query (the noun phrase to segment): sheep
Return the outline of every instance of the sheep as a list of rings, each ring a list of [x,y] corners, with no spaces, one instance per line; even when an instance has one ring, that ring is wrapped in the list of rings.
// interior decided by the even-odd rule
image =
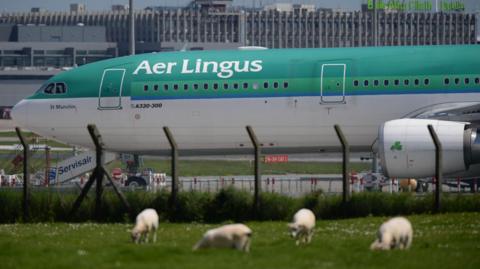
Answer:
[[[379,229],[377,233],[377,239],[371,244],[370,248],[373,250],[388,250],[397,248],[400,249],[408,249],[411,245],[413,237],[413,232],[411,224],[406,218],[402,217],[395,217],[382,224]]]
[[[293,223],[289,223],[288,225],[290,232],[291,236],[296,239],[296,245],[299,245],[301,243],[310,243],[314,233],[314,229],[316,221],[315,215],[311,210],[307,209],[301,209],[297,212],[296,212],[293,218]]]
[[[158,228],[159,222],[159,218],[157,213],[155,209],[148,208],[139,213],[136,218],[136,222],[135,226],[131,231],[131,237],[134,243],[139,243],[143,242],[148,243],[148,238],[149,234],[153,234],[153,242],[156,243],[156,232]]]
[[[233,248],[242,251],[249,252],[250,246],[251,241],[252,231],[249,227],[243,224],[229,224],[213,229],[207,231],[203,236],[201,240],[194,245],[193,250],[203,249],[208,248]]]

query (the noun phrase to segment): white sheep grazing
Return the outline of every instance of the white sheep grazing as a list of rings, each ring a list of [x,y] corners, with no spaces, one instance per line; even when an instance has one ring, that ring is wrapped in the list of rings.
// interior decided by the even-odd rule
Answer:
[[[293,223],[289,223],[288,225],[290,232],[291,236],[296,239],[296,245],[299,245],[301,243],[310,243],[314,232],[314,228],[316,223],[316,219],[314,214],[311,210],[307,209],[301,209],[293,216]]]
[[[131,236],[134,243],[139,243],[143,242],[148,243],[148,238],[149,234],[153,234],[153,242],[156,242],[156,232],[158,228],[159,222],[159,218],[157,213],[155,209],[146,209],[139,213],[136,219],[136,223],[134,227],[131,232]]]
[[[201,249],[206,248],[234,248],[241,251],[249,252],[250,245],[251,241],[252,232],[250,228],[243,224],[229,224],[213,229],[207,231],[203,236],[203,238],[194,245],[193,250]]]
[[[413,236],[413,232],[411,224],[406,218],[402,217],[395,217],[382,224],[379,229],[377,233],[377,239],[371,244],[370,248],[373,250],[388,250],[397,248],[402,249],[408,249],[412,242]]]

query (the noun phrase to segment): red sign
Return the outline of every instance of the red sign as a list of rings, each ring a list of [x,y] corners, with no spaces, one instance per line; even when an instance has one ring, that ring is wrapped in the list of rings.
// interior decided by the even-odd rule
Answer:
[[[288,155],[266,155],[264,158],[264,162],[267,163],[284,163],[288,162]]]

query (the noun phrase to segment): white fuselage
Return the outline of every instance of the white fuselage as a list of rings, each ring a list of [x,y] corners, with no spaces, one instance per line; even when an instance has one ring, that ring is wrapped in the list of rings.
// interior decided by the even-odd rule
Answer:
[[[413,111],[434,104],[468,101],[474,99],[475,93],[460,93],[456,94],[419,94],[346,96],[346,103],[321,103],[319,97],[229,98],[200,99],[132,100],[128,97],[121,97],[122,109],[98,110],[98,98],[44,99],[26,99],[16,107],[25,106],[27,111],[25,118],[15,119],[19,124],[41,135],[54,138],[67,143],[89,147],[93,145],[87,130],[87,124],[95,124],[102,136],[107,149],[112,151],[152,153],[167,152],[171,149],[162,127],[168,126],[181,150],[187,150],[214,153],[221,150],[250,149],[252,146],[246,129],[246,125],[251,125],[264,149],[287,148],[312,148],[323,149],[340,148],[340,143],[334,131],[334,124],[339,124],[353,150],[369,149],[374,143],[378,134],[378,127],[385,121],[400,118]]]

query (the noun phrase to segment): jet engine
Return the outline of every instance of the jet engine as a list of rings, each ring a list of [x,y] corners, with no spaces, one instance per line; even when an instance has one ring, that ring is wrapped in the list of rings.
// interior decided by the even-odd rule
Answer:
[[[403,178],[412,177],[417,178],[435,176],[435,146],[428,130],[428,125],[431,124],[434,128],[442,145],[442,170],[443,174],[449,174],[467,171],[470,165],[475,164],[480,162],[480,135],[477,129],[464,122],[459,122],[423,119],[400,119],[386,122],[379,128],[379,140],[378,149],[382,167],[386,176]]]

